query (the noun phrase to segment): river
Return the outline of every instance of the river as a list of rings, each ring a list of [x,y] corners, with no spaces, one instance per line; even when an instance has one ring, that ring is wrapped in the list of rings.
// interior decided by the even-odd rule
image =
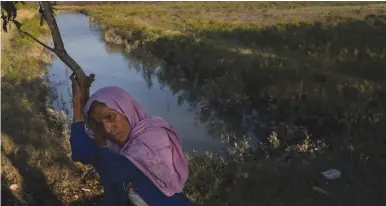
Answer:
[[[57,21],[64,43],[66,49],[69,54],[82,68],[88,74],[93,73],[96,75],[96,79],[91,88],[91,94],[101,87],[113,85],[121,87],[131,94],[147,111],[149,115],[155,115],[160,116],[172,124],[180,135],[183,147],[186,153],[194,150],[201,151],[221,152],[222,148],[228,147],[228,144],[223,142],[219,132],[213,131],[212,127],[208,126],[208,121],[204,121],[200,115],[200,108],[185,101],[180,101],[181,92],[174,92],[169,85],[162,82],[156,72],[163,68],[155,64],[149,64],[144,60],[139,60],[125,52],[123,48],[106,43],[102,38],[103,34],[96,25],[90,24],[88,17],[82,14],[66,13],[62,13],[57,16]],[[54,57],[51,67],[46,75],[51,85],[55,87],[57,96],[52,103],[56,110],[62,110],[67,114],[67,118],[71,118],[71,100],[72,96],[71,87],[71,83],[69,79],[71,72],[60,59]]]

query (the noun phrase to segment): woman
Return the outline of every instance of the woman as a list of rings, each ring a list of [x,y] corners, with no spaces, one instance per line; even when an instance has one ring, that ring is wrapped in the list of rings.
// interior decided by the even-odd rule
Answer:
[[[103,205],[122,206],[131,204],[127,194],[138,194],[145,203],[140,205],[163,205],[172,206],[176,205],[183,206],[193,205],[191,201],[181,192],[188,176],[188,165],[181,147],[178,135],[169,124],[160,117],[149,117],[136,101],[120,87],[106,87],[98,90],[91,96],[83,110],[83,102],[84,98],[74,75],[71,76],[73,91],[73,120],[70,140],[73,160],[86,164],[92,164],[99,174],[104,188]],[[82,118],[85,113],[86,119]]]

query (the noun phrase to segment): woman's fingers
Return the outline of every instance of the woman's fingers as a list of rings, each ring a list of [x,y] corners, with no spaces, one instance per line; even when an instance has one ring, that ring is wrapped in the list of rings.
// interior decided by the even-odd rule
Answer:
[[[77,80],[76,81],[76,77],[75,73],[72,73],[71,77],[70,75],[70,78],[72,82],[72,88],[73,98],[73,102],[76,102],[78,104],[83,104],[83,98],[84,98]],[[84,105],[79,105],[82,106]]]
[[[73,72],[70,77],[70,79],[73,81],[77,79],[75,78],[76,76],[75,72]]]
[[[72,73],[70,77],[71,81],[72,81],[72,85],[73,91],[79,92],[80,90],[80,86],[76,78],[76,74],[74,73]]]

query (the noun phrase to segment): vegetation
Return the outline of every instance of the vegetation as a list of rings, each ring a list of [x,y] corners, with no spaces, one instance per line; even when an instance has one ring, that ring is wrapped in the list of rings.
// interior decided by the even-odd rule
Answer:
[[[1,176],[2,204],[7,205],[55,205],[68,204],[95,194],[99,194],[100,190],[93,192],[82,192],[81,188],[97,187],[97,181],[81,182],[81,175],[85,168],[72,162],[69,156],[70,152],[68,137],[68,130],[63,114],[54,111],[47,103],[50,97],[54,95],[54,91],[44,79],[43,75],[47,70],[50,58],[40,46],[28,37],[20,36],[13,25],[8,32],[1,35],[1,88],[2,92],[1,105],[1,119],[2,123],[1,140]],[[18,11],[18,19],[23,22],[23,29],[38,37],[43,38],[48,29],[47,27],[40,27],[40,19],[36,14],[37,8],[27,4]]]
[[[384,200],[380,196],[385,175],[379,173],[386,167],[382,163],[385,149],[384,136],[386,94],[384,77],[386,72],[383,66],[386,62],[386,40],[383,36],[386,28],[385,4],[344,4],[331,6],[331,3],[213,3],[184,3],[151,3],[120,5],[103,5],[83,7],[67,6],[61,9],[81,12],[90,16],[104,31],[104,37],[109,42],[123,44],[132,55],[149,51],[164,61],[166,66],[156,74],[176,92],[182,92],[180,99],[202,107],[202,119],[212,127],[223,127],[222,135],[231,136],[245,135],[242,127],[235,130],[233,122],[241,122],[245,108],[249,106],[258,110],[260,121],[265,123],[258,126],[261,138],[266,135],[265,148],[252,153],[246,141],[236,141],[238,149],[231,158],[210,157],[210,154],[194,156],[191,160],[191,175],[185,191],[200,204],[209,205],[312,205],[360,205],[370,201],[372,205],[381,205]],[[325,181],[319,172],[334,166],[343,172],[343,177],[337,181]],[[324,188],[328,195],[322,193],[316,187]]]
[[[148,51],[164,61],[164,68],[157,73],[162,83],[169,85],[173,91],[182,93],[179,99],[201,106],[201,117],[211,127],[223,127],[221,135],[229,137],[233,146],[229,156],[217,157],[209,153],[189,156],[190,164],[190,177],[184,191],[200,205],[364,205],[383,205],[386,201],[383,195],[385,180],[385,133],[382,126],[386,124],[385,112],[386,94],[385,88],[386,42],[386,21],[384,3],[310,3],[249,3],[180,2],[176,3],[140,3],[120,5],[62,6],[63,10],[79,11],[90,15],[104,31],[106,41],[123,44],[131,54],[142,58]],[[85,183],[80,181],[79,172],[82,168],[74,165],[68,158],[68,144],[64,138],[65,128],[58,118],[39,119],[39,113],[46,117],[55,117],[49,113],[40,113],[47,110],[44,100],[49,90],[41,79],[40,56],[34,56],[26,60],[22,52],[34,47],[28,40],[14,35],[8,43],[16,46],[2,48],[2,123],[2,185],[8,186],[16,182],[22,186],[23,195],[14,195],[20,199],[28,199],[29,194],[37,204],[42,205],[41,200],[48,200],[47,205],[69,204],[73,199],[84,199],[76,204],[87,204],[86,199],[98,200],[101,191],[93,177]],[[261,137],[267,137],[261,145],[253,147],[247,139],[239,138],[246,135],[243,127],[235,127],[233,122],[241,122],[246,108],[255,108],[258,112],[261,125],[250,119]],[[330,168],[342,170],[342,177],[337,180],[327,180],[319,173]],[[80,190],[87,183],[92,192],[87,193]],[[40,34],[42,30],[32,27],[28,29]],[[6,52],[11,48],[21,52]]]

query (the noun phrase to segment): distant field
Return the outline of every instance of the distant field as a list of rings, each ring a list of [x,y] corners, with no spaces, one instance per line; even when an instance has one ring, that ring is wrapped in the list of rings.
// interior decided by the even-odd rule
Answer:
[[[180,2],[175,2],[171,3],[157,3],[149,4],[145,3],[141,4],[113,4],[93,6],[89,6],[86,8],[77,8],[85,11],[100,21],[115,27],[126,26],[132,23],[155,29],[166,29],[174,31],[183,31],[200,27],[199,23],[207,23],[207,21],[217,21],[230,24],[242,24],[262,26],[278,23],[293,23],[293,21],[304,21],[326,20],[326,17],[339,16],[355,17],[360,18],[370,13],[375,13],[384,12],[386,8],[386,4],[382,3],[364,4],[364,3],[345,5],[342,3],[332,3],[335,5],[330,7],[329,3],[307,3],[303,4],[295,3],[279,2],[275,3],[255,2],[242,3],[238,2],[225,3],[225,2],[218,3],[210,2],[202,3]],[[76,6],[69,6],[66,8],[76,9]]]

